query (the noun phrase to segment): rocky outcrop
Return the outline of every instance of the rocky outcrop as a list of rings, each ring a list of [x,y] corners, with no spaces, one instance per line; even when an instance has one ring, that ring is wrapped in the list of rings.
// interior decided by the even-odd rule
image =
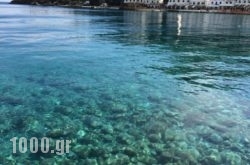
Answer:
[[[12,0],[11,3],[12,4],[31,4],[33,2],[30,0]]]
[[[81,1],[77,0],[12,0],[11,3],[12,4],[23,4],[36,5],[40,5],[57,6],[64,6],[77,7],[86,6],[84,5],[100,6],[102,4],[106,3],[110,6],[119,6],[122,2],[122,0],[89,0],[90,1],[86,0]]]
[[[23,4],[38,5],[48,5],[53,6],[53,5],[57,6],[62,5],[77,6],[82,6],[83,4],[83,2],[82,1],[74,0],[48,0],[50,1],[46,0],[12,0],[11,3],[12,4]]]

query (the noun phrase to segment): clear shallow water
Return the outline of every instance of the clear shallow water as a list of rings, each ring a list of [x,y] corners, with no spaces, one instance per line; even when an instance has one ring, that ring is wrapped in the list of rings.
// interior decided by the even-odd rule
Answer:
[[[31,163],[36,164],[68,164],[165,164],[169,163],[184,164],[250,164],[250,124],[250,16],[191,13],[142,12],[107,10],[88,10],[42,7],[6,5],[0,4],[0,92],[0,122],[1,142],[2,146],[0,163],[5,164],[17,162],[21,164]],[[60,139],[68,139],[73,141],[69,154],[59,156],[55,154],[12,154],[12,145],[9,140],[14,136],[21,137],[49,137],[53,140]],[[80,133],[85,132],[84,136]]]

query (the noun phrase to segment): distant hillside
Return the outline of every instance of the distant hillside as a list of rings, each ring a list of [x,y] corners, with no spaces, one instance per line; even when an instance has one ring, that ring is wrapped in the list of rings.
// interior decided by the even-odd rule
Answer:
[[[84,5],[87,0],[12,0],[11,3],[14,4],[25,4],[42,5],[63,5],[76,6],[80,6]],[[120,6],[123,1],[124,0],[90,0],[90,5],[97,6],[101,5],[102,3],[106,3],[110,6]]]

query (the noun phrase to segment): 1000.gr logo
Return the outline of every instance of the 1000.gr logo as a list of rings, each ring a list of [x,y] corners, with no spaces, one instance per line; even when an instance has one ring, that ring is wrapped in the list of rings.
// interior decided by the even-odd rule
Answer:
[[[69,151],[71,140],[56,140],[55,145],[55,151],[54,149],[50,150],[50,142],[49,138],[45,137],[41,138],[41,140],[37,140],[39,139],[35,137],[33,137],[29,139],[29,144],[30,152],[32,153],[36,153],[40,152],[45,153],[56,153],[57,155],[61,155],[65,153],[69,153]],[[17,147],[18,145],[19,152],[22,153],[26,153],[28,149],[28,142],[27,138],[23,137],[19,138],[19,141],[17,137],[13,137],[13,138],[9,140],[12,142],[13,146],[13,153],[17,153]]]

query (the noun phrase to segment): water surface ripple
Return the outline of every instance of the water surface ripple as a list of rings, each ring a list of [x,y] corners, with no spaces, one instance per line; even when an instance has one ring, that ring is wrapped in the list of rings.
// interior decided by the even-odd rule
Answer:
[[[53,7],[24,6],[0,4],[0,127],[2,147],[0,157],[0,164],[108,164],[178,164],[201,164],[205,165],[218,164],[246,165],[250,163],[250,24],[250,15],[234,15],[191,13],[144,12],[134,11],[73,9]],[[62,155],[36,153],[12,154],[12,143],[8,140],[15,136],[20,137],[48,137],[53,141],[60,139],[72,140],[70,153]]]

